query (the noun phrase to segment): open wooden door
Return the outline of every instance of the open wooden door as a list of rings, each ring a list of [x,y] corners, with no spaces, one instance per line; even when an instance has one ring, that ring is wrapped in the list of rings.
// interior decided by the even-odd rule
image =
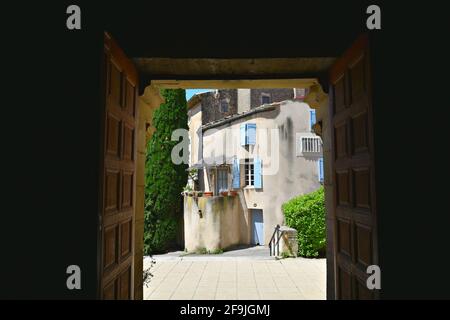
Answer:
[[[101,180],[99,236],[100,244],[99,268],[100,292],[100,299],[133,299],[134,257],[134,220],[135,198],[136,120],[136,103],[138,83],[137,72],[133,64],[109,35],[105,32],[104,43],[104,98],[103,137],[102,175]]]
[[[373,124],[371,90],[371,78],[368,35],[362,35],[344,54],[331,69],[330,76],[330,111],[333,153],[332,162],[334,193],[334,232],[335,248],[334,252],[335,266],[335,298],[340,299],[371,299],[378,298],[378,293],[368,289],[366,285],[367,273],[367,266],[378,264],[378,254],[376,222],[373,132]]]

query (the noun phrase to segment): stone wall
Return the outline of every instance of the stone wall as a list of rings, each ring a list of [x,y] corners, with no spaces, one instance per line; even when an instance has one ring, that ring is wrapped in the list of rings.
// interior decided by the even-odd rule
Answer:
[[[251,96],[250,98],[251,104],[250,108],[252,109],[257,107],[261,105],[261,95],[264,94],[269,94],[271,98],[271,102],[279,102],[287,100],[292,100],[294,97],[294,90],[291,88],[277,88],[273,89],[251,89]]]
[[[261,95],[266,94],[270,95],[271,102],[279,102],[287,100],[292,100],[294,97],[294,90],[291,88],[279,88],[271,89],[222,89],[201,94],[202,116],[202,124],[204,124],[224,118],[230,115],[243,112],[257,107],[261,105]],[[222,100],[228,101],[228,112],[222,112],[220,106]]]
[[[203,93],[201,96],[202,114],[202,124],[204,124],[224,118],[229,115],[236,114],[238,109],[237,104],[237,89],[224,89],[216,91],[219,93],[217,95],[215,91]],[[228,112],[221,112],[220,104],[222,100],[228,101]]]

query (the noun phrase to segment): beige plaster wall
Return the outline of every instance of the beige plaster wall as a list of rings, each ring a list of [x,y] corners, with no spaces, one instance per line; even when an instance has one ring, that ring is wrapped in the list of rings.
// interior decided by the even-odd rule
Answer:
[[[200,147],[201,140],[199,138],[199,131],[202,124],[202,120],[201,105],[199,102],[197,105],[188,110],[188,123],[189,129],[190,147],[189,164],[190,166],[198,162],[201,154],[198,152],[201,152]]]
[[[332,177],[332,160],[331,129],[329,113],[329,100],[325,98],[316,110],[316,117],[318,122],[321,121],[321,134],[323,142],[324,174],[325,205],[326,215],[327,248],[327,299],[334,299],[334,273],[335,263],[333,254],[335,245],[333,232],[335,220],[334,219],[334,206],[333,201],[334,187]]]
[[[135,299],[139,300],[143,299],[143,285],[142,281],[143,269],[143,245],[144,223],[145,182],[146,145],[154,130],[152,123],[153,113],[157,106],[151,106],[146,99],[145,95],[138,98],[138,110],[137,131],[136,135],[137,141],[136,177],[135,213],[134,254],[134,291]]]
[[[238,113],[241,113],[250,109],[251,103],[251,89],[237,89],[238,95]]]
[[[239,196],[227,197],[216,196],[212,197],[201,197],[197,198],[185,196],[184,201],[184,217],[185,247],[188,252],[193,252],[203,248],[212,251],[216,249],[224,249],[237,244],[248,244],[250,240],[248,231],[249,227],[249,217],[243,211]],[[201,215],[198,213],[201,209]]]

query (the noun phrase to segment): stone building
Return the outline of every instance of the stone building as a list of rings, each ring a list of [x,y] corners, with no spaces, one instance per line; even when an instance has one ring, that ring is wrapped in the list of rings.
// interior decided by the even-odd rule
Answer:
[[[311,192],[319,188],[323,179],[322,140],[312,132],[312,126],[315,122],[315,111],[302,101],[305,92],[291,89],[246,89],[220,90],[199,94],[189,100],[188,107],[190,138],[190,169],[197,172],[196,178],[190,182],[193,189],[206,192],[212,192],[213,196],[196,198],[185,196],[185,247],[189,251],[205,248],[212,250],[239,244],[250,244],[267,245],[276,226],[284,224],[284,216],[281,209],[282,204],[296,195]],[[224,106],[224,97],[228,97],[230,102],[228,108]]]

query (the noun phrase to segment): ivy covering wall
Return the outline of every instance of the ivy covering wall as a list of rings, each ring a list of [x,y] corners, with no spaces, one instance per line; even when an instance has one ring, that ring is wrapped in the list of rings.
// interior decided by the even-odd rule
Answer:
[[[172,132],[177,129],[188,129],[187,103],[184,89],[163,89],[160,94],[166,101],[154,112],[153,123],[155,131],[148,143],[145,173],[145,202],[144,251],[146,255],[165,251],[174,245],[179,226],[180,216],[182,216],[182,198],[181,193],[187,182],[188,173],[186,164],[175,165],[171,158],[172,148],[180,142],[171,140]]]

